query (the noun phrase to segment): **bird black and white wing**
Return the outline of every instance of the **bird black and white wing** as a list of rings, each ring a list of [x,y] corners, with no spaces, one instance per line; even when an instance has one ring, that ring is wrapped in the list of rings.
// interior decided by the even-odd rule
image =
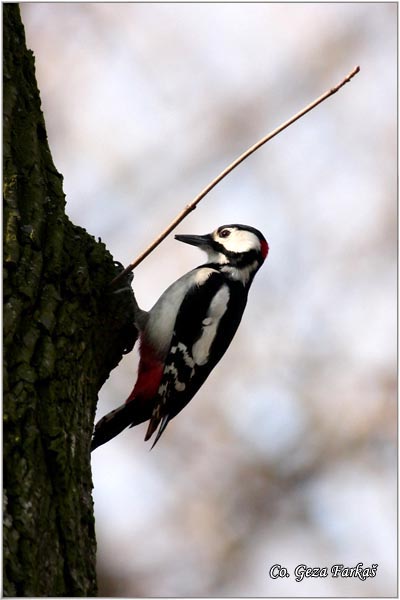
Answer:
[[[246,303],[247,295],[243,293],[243,287],[239,284],[231,283],[217,270],[207,267],[199,267],[196,277],[196,284],[189,290],[180,307],[176,319],[170,347],[166,358],[162,377],[145,440],[149,439],[159,425],[159,430],[153,446],[155,445],[170,420],[178,414],[196,393],[227,349],[239,325]]]

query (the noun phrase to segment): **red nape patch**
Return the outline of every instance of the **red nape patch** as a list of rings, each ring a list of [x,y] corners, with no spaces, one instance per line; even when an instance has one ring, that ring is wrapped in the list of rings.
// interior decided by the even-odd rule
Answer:
[[[160,384],[164,368],[164,364],[155,357],[152,347],[145,342],[142,337],[140,347],[140,358],[138,372],[138,377],[134,388],[130,395],[126,401],[127,403],[137,398],[141,397],[141,399],[152,399],[156,394]]]
[[[265,260],[265,259],[268,254],[269,250],[269,246],[267,242],[268,241],[262,240],[261,243],[261,252],[263,260]]]

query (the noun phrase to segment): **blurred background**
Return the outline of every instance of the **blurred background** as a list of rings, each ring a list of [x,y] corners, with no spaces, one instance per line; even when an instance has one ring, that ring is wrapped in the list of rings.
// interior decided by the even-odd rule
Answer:
[[[38,80],[54,162],[63,175],[69,217],[105,243],[117,261],[128,264],[210,180],[245,149],[340,80],[358,63],[362,71],[342,90],[261,149],[219,185],[178,228],[179,233],[206,233],[225,223],[245,223],[259,228],[270,242],[270,255],[254,282],[242,324],[227,354],[189,406],[174,420],[153,452],[143,441],[146,425],[128,430],[92,455],[100,590],[102,596],[396,596],[397,566],[396,260],[397,250],[397,3],[188,4],[30,3],[21,5],[28,45],[35,53]],[[204,260],[199,250],[178,244],[171,235],[135,272],[134,289],[141,307],[148,309],[172,281]],[[100,395],[98,418],[123,403],[136,380],[136,349],[115,369]],[[379,565],[374,579],[329,577],[296,582],[292,571],[297,564],[330,568],[334,563],[352,567],[361,561],[364,566]],[[273,580],[268,572],[275,563],[286,567],[292,576]]]

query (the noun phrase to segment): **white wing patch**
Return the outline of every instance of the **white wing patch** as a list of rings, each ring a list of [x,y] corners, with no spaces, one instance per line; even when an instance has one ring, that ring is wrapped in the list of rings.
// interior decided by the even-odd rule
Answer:
[[[206,317],[201,324],[203,325],[200,338],[195,343],[192,348],[192,355],[196,364],[200,366],[206,364],[211,346],[216,334],[217,328],[220,321],[226,311],[230,295],[228,286],[223,285],[212,300]]]
[[[207,280],[213,273],[217,273],[219,272],[214,269],[206,267],[199,269],[196,274],[194,280],[195,284],[199,286],[203,285]]]
[[[205,267],[200,269],[196,269],[183,276],[170,286],[169,286],[149,312],[145,328],[145,336],[149,343],[153,345],[158,351],[161,357],[165,358],[169,349],[173,333],[175,323],[179,309],[186,295],[194,285],[203,285],[213,273],[219,273],[214,269]]]

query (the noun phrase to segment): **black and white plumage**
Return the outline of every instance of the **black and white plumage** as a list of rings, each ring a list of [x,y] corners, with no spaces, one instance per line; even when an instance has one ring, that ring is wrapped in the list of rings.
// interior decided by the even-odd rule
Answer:
[[[246,305],[248,292],[254,277],[268,254],[268,245],[264,237],[258,230],[248,226],[235,224],[222,226],[208,235],[175,235],[176,239],[185,243],[197,246],[207,253],[208,261],[181,277],[166,290],[149,312],[138,310],[138,325],[140,329],[140,360],[136,384],[126,403],[102,418],[95,427],[92,449],[104,444],[125,428],[150,420],[145,440],[147,440],[158,430],[153,446],[155,445],[168,424],[186,405],[194,396],[228,348],[239,325]]]

